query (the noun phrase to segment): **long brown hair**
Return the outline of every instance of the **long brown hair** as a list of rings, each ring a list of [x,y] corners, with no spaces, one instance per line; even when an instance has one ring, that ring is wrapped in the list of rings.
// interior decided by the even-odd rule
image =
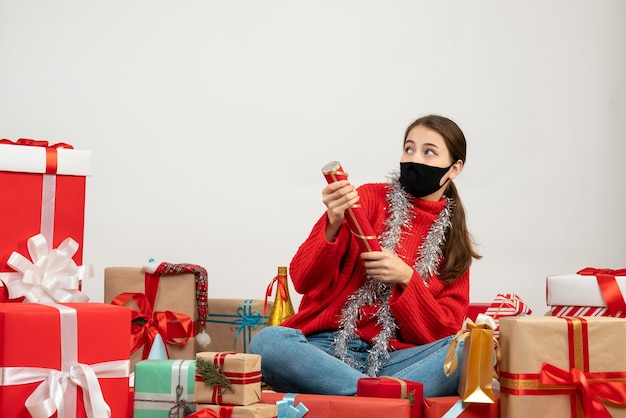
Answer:
[[[476,252],[474,242],[467,228],[465,211],[456,187],[451,180],[445,190],[444,195],[452,199],[454,203],[453,214],[451,221],[451,225],[446,234],[446,239],[443,250],[444,256],[443,264],[439,268],[439,279],[446,284],[454,283],[470,266],[473,259],[480,259],[482,256]],[[418,126],[423,126],[437,132],[442,136],[451,155],[452,163],[461,160],[465,165],[466,157],[466,142],[464,134],[455,122],[445,117],[437,115],[429,115],[421,117],[408,126],[405,132],[405,140],[412,129]]]

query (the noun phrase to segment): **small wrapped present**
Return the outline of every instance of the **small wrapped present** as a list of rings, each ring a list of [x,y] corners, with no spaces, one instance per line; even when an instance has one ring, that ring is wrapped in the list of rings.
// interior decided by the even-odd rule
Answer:
[[[242,353],[247,353],[249,344],[253,336],[261,329],[267,326],[268,315],[262,315],[264,303],[264,300],[246,299],[216,299],[208,298],[208,314],[206,324],[207,333],[211,336],[211,342],[207,348],[214,352],[225,352],[232,351]],[[271,311],[271,301],[270,306]]]
[[[500,341],[502,352],[500,367],[501,415],[510,418],[543,416],[553,418],[587,417],[606,418],[626,417],[626,357],[623,344],[626,333],[626,319],[601,317],[578,318],[570,317],[531,316],[503,318],[500,323],[501,332]]]
[[[139,361],[147,358],[155,336],[160,334],[166,346],[168,358],[193,360],[198,349],[196,338],[199,329],[203,335],[207,308],[207,274],[204,268],[191,264],[180,264],[162,263],[141,268],[127,267],[105,267],[104,280],[105,289],[104,302],[127,306],[134,309],[132,326],[131,369]]]
[[[379,418],[383,417],[404,418],[410,418],[410,401],[407,399],[372,397],[346,396],[339,396],[308,394],[291,394],[263,391],[261,395],[261,402],[266,403],[275,403],[283,401],[286,399],[291,400],[297,405],[301,404],[308,409],[305,418],[325,418],[329,417],[338,418]]]
[[[277,407],[275,404],[255,403],[254,404],[243,406],[220,405],[210,404],[197,404],[197,414],[202,418],[201,411],[207,409],[214,412],[219,418],[273,418],[277,416]]]
[[[555,275],[546,276],[546,299],[547,305],[551,306],[552,316],[603,316],[626,317],[626,304],[624,296],[626,292],[626,269],[615,270],[605,269],[597,269],[588,267],[579,271],[575,274]]]
[[[91,151],[74,150],[72,146],[64,143],[50,144],[46,141],[37,141],[26,139],[15,140],[0,139],[0,193],[10,204],[4,202],[0,219],[0,280],[6,283],[21,278],[21,273],[17,272],[6,263],[14,251],[21,254],[28,254],[27,239],[41,233],[49,246],[49,250],[59,247],[66,238],[70,237],[78,243],[78,249],[71,257],[78,266],[82,264],[84,225],[85,191],[86,177],[92,174]]]
[[[410,418],[420,418],[422,414],[423,384],[418,382],[414,382],[390,377],[375,377],[370,378],[362,378],[357,381],[357,396],[380,397],[406,399],[410,400],[411,410]]]
[[[461,342],[464,342],[459,379],[458,392],[463,402],[478,403],[494,403],[493,380],[497,376],[496,371],[499,348],[498,343],[494,336],[495,320],[485,314],[479,314],[475,323],[466,318],[464,328],[456,334],[449,347],[444,364],[444,372],[448,377],[456,370],[458,359],[458,352]]]
[[[194,402],[195,374],[195,360],[146,360],[138,362],[135,366],[135,377],[134,418],[159,418],[184,417],[197,409]]]
[[[503,317],[520,316],[528,315],[532,314],[532,310],[526,305],[518,295],[514,294],[497,294],[490,306],[485,312],[485,314],[492,317],[496,323],[496,327],[494,330],[494,336],[497,340],[499,337],[499,319]]]
[[[463,402],[459,396],[446,396],[440,397],[424,398],[423,409],[423,418],[440,418],[444,417],[449,418],[457,417],[464,418],[500,418],[499,392],[494,392],[494,403],[471,403]]]
[[[261,355],[229,352],[200,352],[196,354],[195,399],[196,403],[207,403],[225,405],[237,405],[246,406],[260,401],[261,385]]]
[[[94,302],[90,303],[49,304],[0,304],[0,417],[23,418],[40,417],[45,410],[59,418],[107,417],[127,417],[129,390],[129,369],[130,309]]]

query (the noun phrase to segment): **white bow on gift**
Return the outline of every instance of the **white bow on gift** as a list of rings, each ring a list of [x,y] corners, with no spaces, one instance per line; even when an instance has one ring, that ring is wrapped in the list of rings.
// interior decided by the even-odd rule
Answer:
[[[52,303],[85,302],[89,300],[88,296],[79,290],[81,280],[94,277],[92,266],[77,266],[72,258],[78,249],[78,243],[71,238],[67,238],[55,249],[49,251],[47,241],[41,233],[28,239],[27,243],[28,251],[32,261],[15,251],[11,255],[7,262],[9,266],[23,275],[21,280],[11,282],[7,284],[10,296],[14,298],[24,296],[29,303]]]

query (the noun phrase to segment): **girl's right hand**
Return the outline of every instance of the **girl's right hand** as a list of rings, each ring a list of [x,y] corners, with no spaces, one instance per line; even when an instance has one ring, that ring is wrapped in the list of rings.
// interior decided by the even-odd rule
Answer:
[[[345,211],[355,205],[359,200],[359,196],[355,187],[346,180],[341,180],[328,184],[322,191],[322,200],[327,208],[328,224],[326,230],[326,236],[329,241],[333,241],[345,217]]]

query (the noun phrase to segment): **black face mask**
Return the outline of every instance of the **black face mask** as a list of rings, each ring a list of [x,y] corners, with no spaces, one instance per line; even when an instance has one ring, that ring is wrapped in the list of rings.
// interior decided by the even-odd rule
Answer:
[[[440,181],[442,178],[454,164],[454,163],[447,167],[441,168],[413,162],[400,162],[400,174],[399,181],[404,190],[408,193],[417,198],[421,198],[429,195],[435,192],[441,188]]]

